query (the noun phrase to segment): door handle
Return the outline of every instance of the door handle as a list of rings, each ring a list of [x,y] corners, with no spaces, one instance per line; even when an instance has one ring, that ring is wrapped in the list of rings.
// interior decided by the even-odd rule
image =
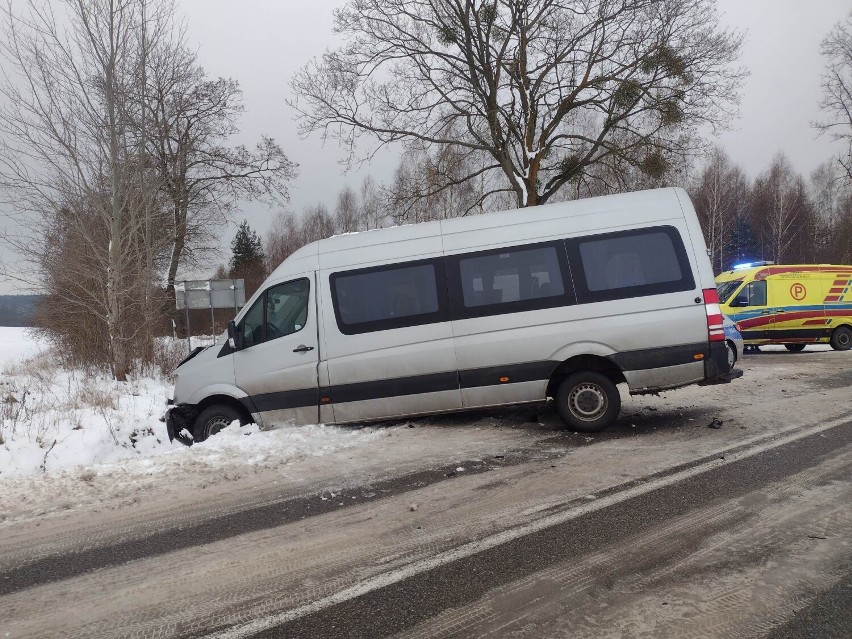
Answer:
[[[302,353],[314,350],[314,347],[310,346],[302,345],[300,345],[292,351],[295,353]]]

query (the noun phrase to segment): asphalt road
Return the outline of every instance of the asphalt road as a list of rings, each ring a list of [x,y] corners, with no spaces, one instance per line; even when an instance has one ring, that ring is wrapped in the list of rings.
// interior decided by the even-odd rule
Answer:
[[[47,637],[365,637],[845,637],[852,636],[852,418],[849,402],[852,366],[850,353],[765,353],[745,359],[742,384],[627,402],[620,422],[606,434],[590,438],[564,432],[547,412],[531,421],[511,411],[502,426],[513,443],[500,453],[459,459],[451,450],[419,467],[368,482],[321,476],[310,490],[296,490],[284,482],[270,493],[268,477],[257,479],[264,500],[229,501],[193,517],[152,500],[150,520],[139,524],[139,512],[98,525],[89,512],[68,513],[61,521],[31,521],[0,528],[0,638]],[[470,416],[432,421],[435,430],[466,428]],[[344,486],[318,498],[315,485]],[[216,485],[204,496],[215,503]]]

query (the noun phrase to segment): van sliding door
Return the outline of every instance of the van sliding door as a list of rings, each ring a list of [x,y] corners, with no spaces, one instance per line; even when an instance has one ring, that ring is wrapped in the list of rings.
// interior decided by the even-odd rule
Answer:
[[[358,269],[321,271],[321,277],[330,284],[323,294],[326,353],[330,385],[322,394],[333,406],[335,421],[339,423],[454,410],[461,408],[457,368],[447,301],[445,272],[442,260],[435,256]],[[420,249],[429,242],[440,249],[440,237],[422,238],[414,246]],[[391,246],[391,250],[404,251],[403,247]]]

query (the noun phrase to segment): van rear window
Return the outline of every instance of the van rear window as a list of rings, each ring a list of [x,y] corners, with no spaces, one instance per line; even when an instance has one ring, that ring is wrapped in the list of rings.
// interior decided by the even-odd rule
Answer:
[[[572,258],[572,265],[579,262],[580,268],[574,270],[579,303],[601,301],[689,290],[694,289],[694,281],[682,241],[676,229],[672,227],[656,227],[642,230],[612,233],[573,239],[568,241],[569,254]]]
[[[439,287],[438,280],[442,278],[443,269],[438,270],[436,261],[416,262],[331,274],[332,295],[338,326],[345,335],[430,323],[444,320],[442,308],[439,291],[446,286]]]

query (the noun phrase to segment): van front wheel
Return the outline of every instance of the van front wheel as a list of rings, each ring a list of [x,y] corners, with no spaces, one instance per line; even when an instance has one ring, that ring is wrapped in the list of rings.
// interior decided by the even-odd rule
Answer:
[[[228,405],[222,404],[214,404],[204,409],[196,418],[193,430],[194,442],[196,443],[201,442],[214,435],[237,419],[241,425],[245,422],[238,411]]]
[[[830,340],[830,345],[834,350],[843,351],[849,350],[852,346],[852,329],[846,326],[840,326],[833,331]]]
[[[598,372],[588,371],[575,373],[566,378],[559,386],[555,397],[557,411],[560,417],[571,429],[581,432],[599,432],[614,422],[620,410],[620,396],[616,386],[609,378]]]
[[[785,344],[786,349],[791,352],[800,352],[804,350],[806,346],[805,344],[799,344],[801,343],[797,344]]]

